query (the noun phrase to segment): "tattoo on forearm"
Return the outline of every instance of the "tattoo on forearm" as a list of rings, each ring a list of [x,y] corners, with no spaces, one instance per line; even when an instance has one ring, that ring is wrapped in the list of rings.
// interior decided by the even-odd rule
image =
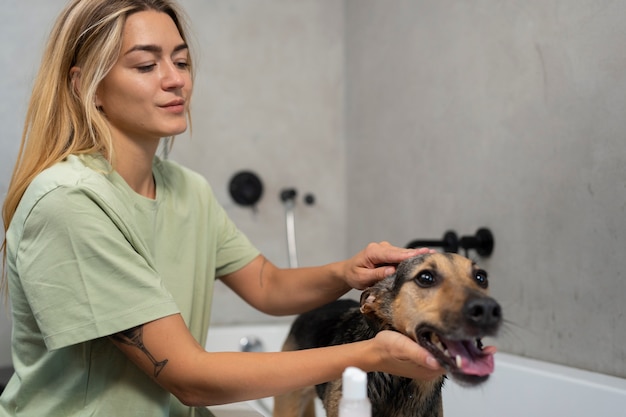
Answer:
[[[114,340],[127,345],[133,346],[141,350],[148,358],[154,366],[154,377],[156,378],[160,373],[168,362],[168,359],[161,361],[156,360],[143,343],[143,326],[139,326],[120,332],[111,336]]]

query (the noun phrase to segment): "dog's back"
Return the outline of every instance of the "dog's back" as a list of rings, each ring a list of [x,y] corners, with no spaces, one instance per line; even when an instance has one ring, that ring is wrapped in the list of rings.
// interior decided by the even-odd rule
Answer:
[[[289,344],[291,339],[298,342],[291,346],[300,349],[304,349],[336,345],[358,340],[364,340],[372,337],[377,333],[367,326],[363,326],[363,316],[360,312],[360,306],[357,301],[350,299],[341,299],[298,316],[292,325],[289,336],[285,344]]]

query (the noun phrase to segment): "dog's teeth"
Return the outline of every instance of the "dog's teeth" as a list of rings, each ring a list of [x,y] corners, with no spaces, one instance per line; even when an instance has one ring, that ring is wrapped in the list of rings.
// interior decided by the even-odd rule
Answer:
[[[445,349],[444,352],[445,355],[449,357],[451,357],[449,350]]]
[[[483,348],[483,344],[481,339],[476,339],[476,345],[479,350],[482,350]]]
[[[463,367],[462,366],[462,359],[460,355],[456,355],[456,366],[459,368]]]

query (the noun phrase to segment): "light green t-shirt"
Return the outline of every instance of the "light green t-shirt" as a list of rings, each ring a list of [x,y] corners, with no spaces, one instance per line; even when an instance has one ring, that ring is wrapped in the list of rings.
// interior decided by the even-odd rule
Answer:
[[[108,164],[99,156],[72,156],[39,174],[27,189],[7,232],[7,266],[13,318],[12,350],[15,373],[0,399],[0,416],[53,417],[94,416],[119,417],[204,415],[205,411],[188,409],[144,374],[115,347],[106,336],[157,319],[180,312],[193,335],[201,345],[205,345],[215,278],[240,269],[257,256],[258,252],[232,222],[216,200],[207,182],[199,175],[172,162],[155,159],[153,169],[156,186],[156,200],[147,199],[135,193],[118,174],[108,169]]]

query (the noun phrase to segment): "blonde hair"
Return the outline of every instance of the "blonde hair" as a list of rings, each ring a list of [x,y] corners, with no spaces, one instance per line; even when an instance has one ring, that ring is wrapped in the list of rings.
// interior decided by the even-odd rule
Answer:
[[[1,247],[3,254],[3,264],[0,291],[6,291],[6,233],[20,201],[28,186],[39,173],[72,154],[101,153],[114,167],[114,158],[111,134],[103,115],[96,107],[95,98],[98,85],[117,61],[120,51],[124,25],[128,16],[139,11],[154,10],[168,14],[176,25],[184,42],[188,43],[186,19],[182,12],[174,2],[169,0],[72,0],[57,18],[45,48],[40,68],[35,80],[27,111],[17,160],[2,209],[5,237]],[[74,67],[80,68],[80,82],[74,82],[72,71]],[[192,64],[191,55],[187,63]]]

